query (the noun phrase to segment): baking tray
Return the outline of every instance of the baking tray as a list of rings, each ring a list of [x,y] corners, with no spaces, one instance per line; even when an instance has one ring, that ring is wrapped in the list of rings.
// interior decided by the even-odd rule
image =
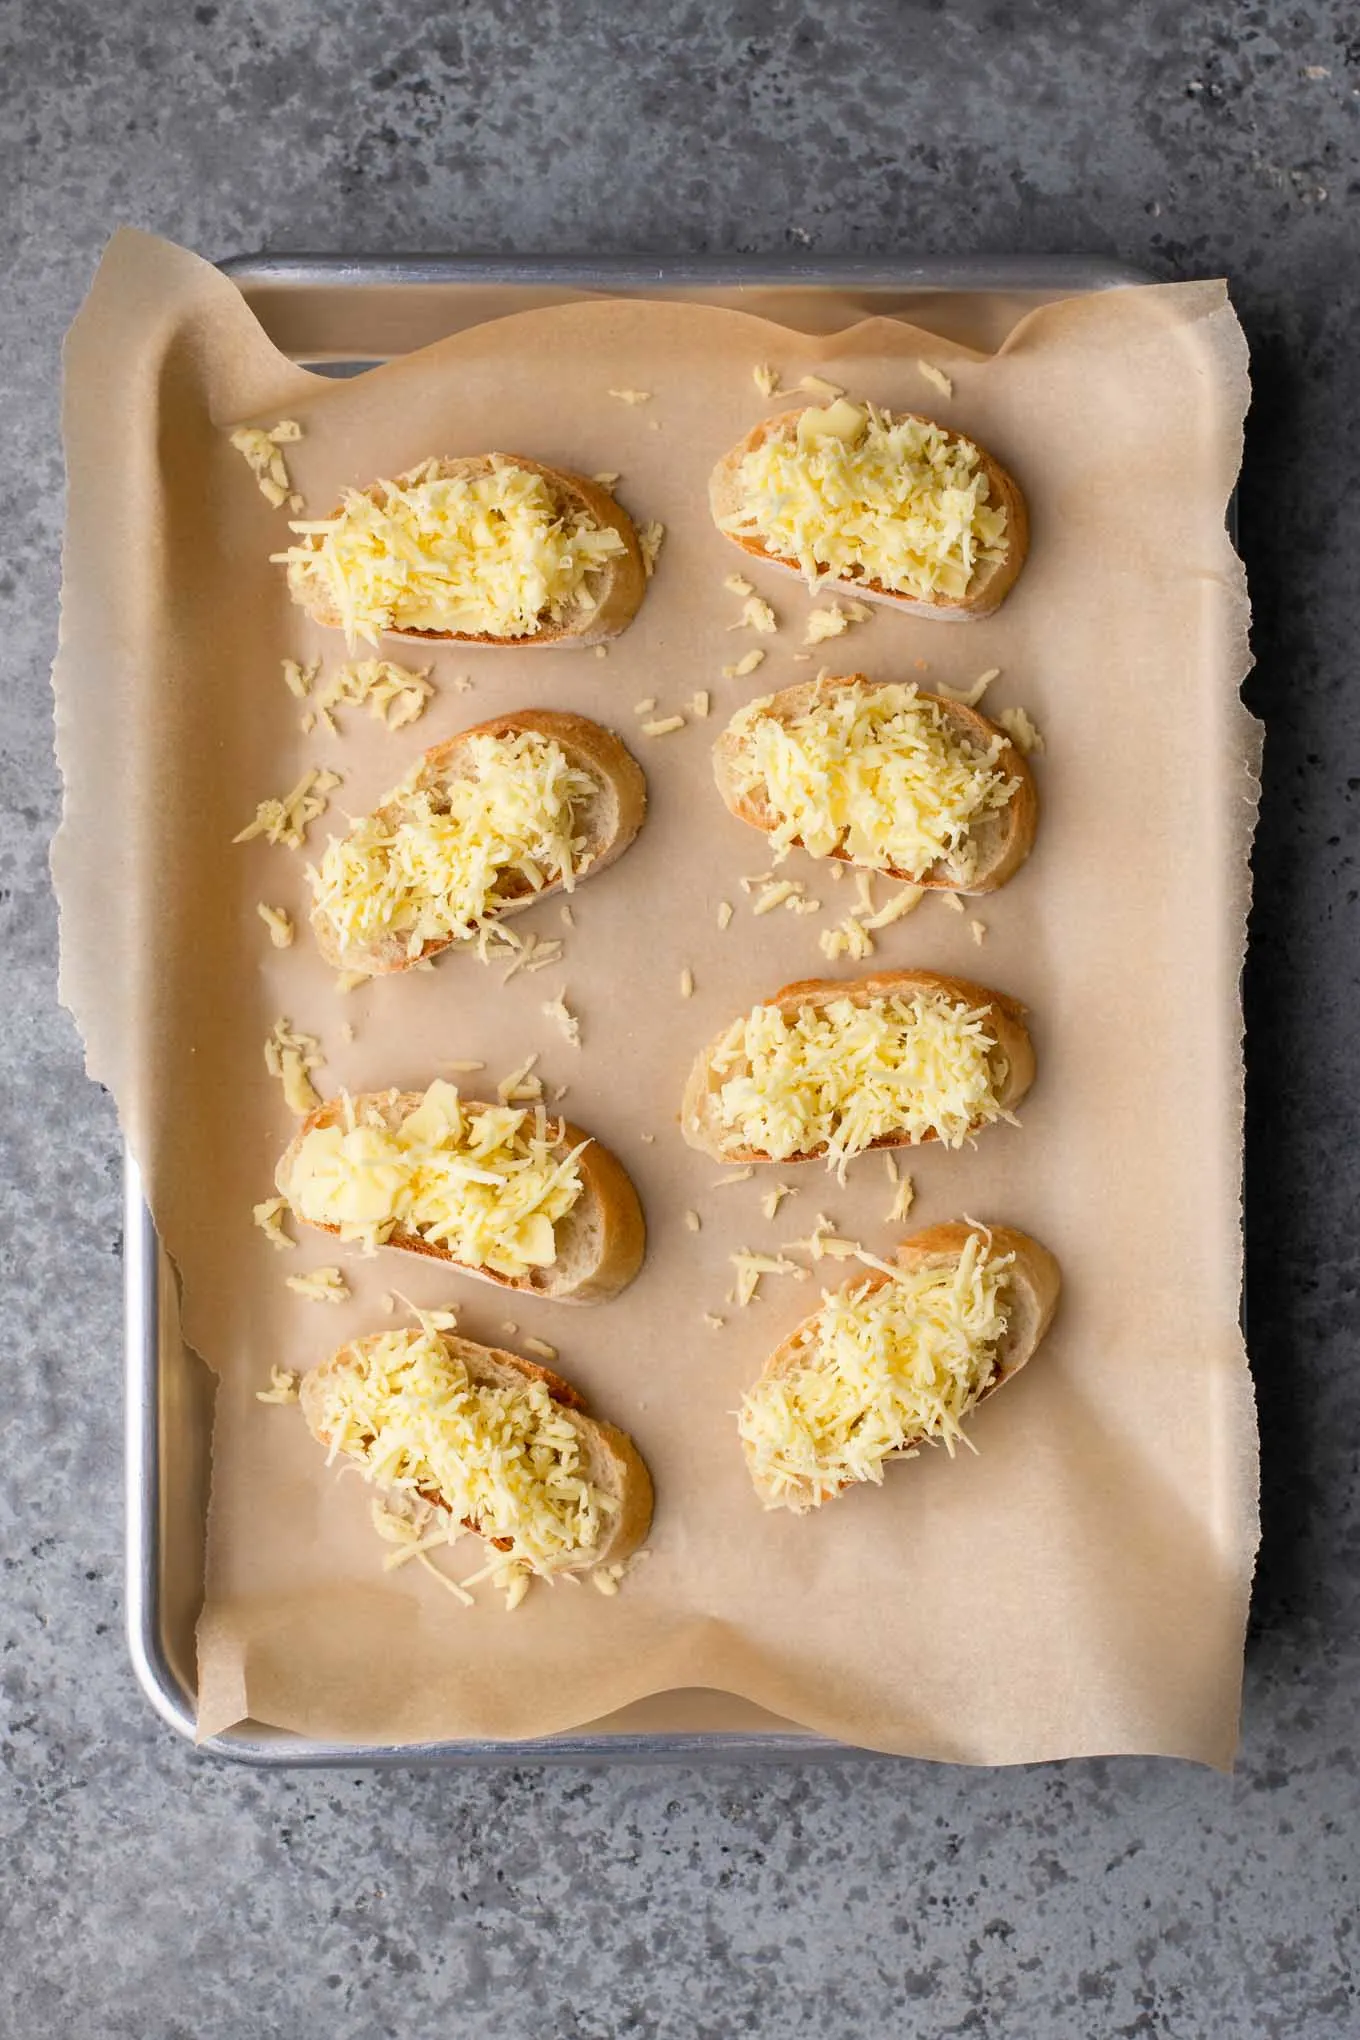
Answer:
[[[351,375],[489,318],[588,296],[667,297],[756,311],[807,332],[842,327],[847,299],[860,312],[901,317],[970,345],[993,348],[1027,311],[1063,296],[1148,282],[1147,274],[1105,259],[1001,257],[943,258],[615,258],[246,256],[222,263],[277,346],[296,362],[328,374]],[[203,1596],[214,1377],[179,1337],[175,1274],[160,1245],[134,1160],[125,1149],[126,1601],[130,1656],[139,1685],[160,1718],[189,1742],[195,1733],[195,1632]],[[328,1743],[248,1721],[200,1745],[216,1756],[259,1766],[497,1763],[602,1759],[617,1761],[825,1758],[858,1754],[725,1694],[655,1696],[568,1735],[525,1741],[465,1740],[396,1745]]]

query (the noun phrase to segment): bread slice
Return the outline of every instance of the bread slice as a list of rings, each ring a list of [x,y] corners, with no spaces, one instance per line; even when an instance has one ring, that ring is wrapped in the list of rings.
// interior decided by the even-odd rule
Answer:
[[[1034,1081],[1035,1063],[1033,1047],[1024,1019],[1024,1008],[1009,997],[971,981],[923,970],[880,971],[855,980],[810,979],[786,985],[766,1003],[791,1016],[807,1007],[820,1008],[847,997],[861,1006],[921,992],[938,992],[955,1004],[985,1011],[996,1045],[993,1057],[998,1104],[1007,1112],[1020,1102]],[[721,1162],[741,1165],[779,1161],[782,1166],[817,1159],[826,1153],[824,1146],[808,1152],[777,1158],[746,1145],[735,1130],[722,1126],[716,1109],[718,1092],[733,1073],[715,1068],[726,1030],[699,1055],[690,1073],[682,1103],[681,1122],[685,1141]],[[892,1149],[914,1144],[906,1132],[881,1136],[869,1144],[872,1149]],[[923,1139],[937,1138],[931,1131]]]
[[[978,855],[973,875],[966,882],[947,858],[917,876],[895,867],[867,865],[839,847],[830,853],[834,858],[925,888],[950,890],[974,895],[994,891],[1012,877],[1031,852],[1037,824],[1038,800],[1033,775],[1026,759],[1004,731],[964,704],[918,690],[918,698],[939,709],[953,734],[983,751],[1000,738],[996,768],[1016,783],[1006,807],[988,813],[969,833]],[[720,793],[731,812],[741,820],[767,833],[777,824],[760,789],[742,790],[738,774],[743,743],[731,724],[714,745],[714,774]],[[859,673],[790,686],[771,696],[760,713],[790,724],[838,688],[854,687],[872,691],[897,683],[873,681]]]
[[[618,636],[628,626],[643,600],[647,576],[637,534],[631,519],[605,488],[588,477],[548,466],[520,454],[489,454],[441,457],[395,478],[396,487],[409,487],[422,480],[474,479],[499,466],[511,466],[542,477],[562,514],[585,511],[598,528],[617,531],[626,548],[586,583],[594,606],[576,611],[564,622],[545,621],[530,635],[507,637],[487,633],[389,629],[381,635],[422,645],[449,642],[524,649],[592,646]],[[327,628],[343,628],[341,614],[305,573],[290,565],[288,582],[294,598],[315,622]],[[388,484],[378,480],[360,492],[381,508],[388,498]],[[301,544],[315,548],[320,542],[303,539]],[[340,516],[342,506],[336,506],[329,515]]]
[[[973,1407],[988,1399],[1027,1363],[1050,1327],[1060,1294],[1061,1274],[1056,1258],[1030,1235],[1006,1226],[988,1226],[970,1222],[945,1222],[922,1230],[899,1243],[892,1258],[904,1270],[956,1265],[971,1235],[989,1238],[989,1254],[1015,1256],[1008,1278],[1008,1319],[1006,1331],[996,1350],[994,1373]],[[762,1371],[761,1380],[798,1373],[814,1320],[810,1317],[802,1322],[772,1353]],[[800,1513],[818,1505],[816,1493],[810,1482],[803,1488],[769,1493],[757,1478],[756,1487],[769,1506],[783,1506]],[[865,1270],[845,1283],[840,1291],[872,1294],[893,1278],[879,1271]],[[903,1440],[904,1452],[919,1446],[923,1441],[918,1437]],[[746,1453],[755,1478],[750,1450]]]
[[[1027,507],[1017,481],[984,449],[978,447],[981,467],[989,483],[989,505],[1004,507],[1007,513],[1007,545],[1001,560],[982,563],[975,571],[962,598],[939,593],[924,599],[898,593],[862,576],[825,576],[819,585],[888,603],[902,610],[935,620],[964,622],[983,618],[996,611],[1018,577],[1028,550],[1029,531]],[[710,505],[715,522],[723,530],[723,520],[739,514],[744,504],[738,476],[744,457],[775,436],[793,438],[803,412],[820,406],[801,406],[763,419],[717,463],[710,480]],[[750,556],[805,581],[802,568],[796,560],[770,553],[760,538],[724,530],[722,534]],[[889,424],[911,419],[935,426],[956,441],[967,438],[916,413],[883,413]]]
[[[529,730],[556,742],[572,767],[593,780],[596,793],[576,811],[577,834],[586,839],[578,881],[600,871],[621,855],[638,833],[646,813],[646,782],[640,767],[617,735],[587,717],[564,711],[524,709],[490,718],[427,750],[407,784],[388,796],[376,813],[389,826],[399,822],[407,793],[436,792],[454,778],[468,776],[472,754],[471,739],[482,736],[504,739]],[[414,956],[408,954],[404,938],[395,933],[364,949],[340,948],[328,918],[315,908],[310,919],[322,957],[337,969],[376,975],[400,971],[458,944],[461,938],[430,941]],[[497,892],[501,919],[563,889],[560,875],[535,890],[520,871],[506,871]]]
[[[570,1384],[548,1369],[504,1350],[489,1348],[446,1331],[436,1334],[450,1356],[462,1362],[473,1382],[502,1386],[517,1382],[541,1381],[580,1441],[584,1477],[618,1504],[599,1542],[577,1563],[561,1570],[583,1572],[628,1558],[641,1546],[650,1528],[654,1494],[649,1472],[630,1436],[612,1425],[587,1415],[581,1396]],[[348,1344],[303,1377],[299,1387],[299,1402],[307,1425],[318,1442],[329,1451],[331,1441],[324,1424],[324,1390],[327,1380],[347,1368],[353,1369],[385,1334],[375,1334]],[[421,1495],[435,1508],[449,1506],[438,1492]],[[486,1542],[503,1551],[512,1547],[506,1538],[488,1538]],[[482,1536],[478,1523],[464,1519],[463,1527]]]
[[[447,1248],[403,1229],[395,1230],[384,1244],[394,1249],[452,1264],[462,1273],[518,1293],[581,1304],[600,1302],[620,1293],[637,1274],[645,1254],[645,1224],[634,1184],[613,1153],[569,1121],[561,1120],[553,1151],[564,1156],[584,1141],[588,1143],[577,1160],[584,1188],[574,1207],[555,1227],[555,1262],[515,1277],[458,1260]],[[302,1141],[314,1128],[346,1124],[346,1101],[340,1098],[327,1101],[305,1119],[276,1167],[276,1188],[291,1203],[292,1172]],[[388,1091],[356,1095],[350,1102],[359,1114],[374,1113],[388,1126],[397,1125],[421,1103],[422,1092]],[[464,1101],[472,1111],[491,1109],[482,1102]],[[322,1223],[316,1229],[336,1235],[339,1227]]]

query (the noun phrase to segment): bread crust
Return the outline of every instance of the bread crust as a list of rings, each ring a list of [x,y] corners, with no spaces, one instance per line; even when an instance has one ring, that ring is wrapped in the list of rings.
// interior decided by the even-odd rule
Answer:
[[[411,779],[409,791],[427,791],[459,774],[460,759],[470,754],[470,740],[481,735],[504,739],[529,730],[557,742],[571,766],[592,778],[598,792],[581,813],[587,863],[575,879],[578,884],[607,867],[625,851],[639,832],[646,814],[647,790],[643,771],[617,735],[591,719],[568,711],[528,708],[491,717],[426,750]],[[469,940],[453,936],[428,942],[412,957],[399,934],[360,950],[339,948],[327,917],[315,906],[309,917],[322,958],[339,971],[359,970],[374,976],[403,971],[452,947],[471,947]],[[507,873],[497,897],[504,902],[496,918],[503,919],[565,889],[560,876],[533,890],[519,873]],[[375,810],[377,817],[390,826],[401,819],[405,787]]]
[[[597,601],[591,610],[578,612],[564,624],[545,622],[532,634],[512,637],[483,633],[387,629],[380,636],[417,644],[455,643],[521,649],[589,647],[617,637],[629,624],[643,601],[647,577],[637,533],[631,519],[607,490],[589,478],[512,452],[438,458],[432,475],[426,463],[395,478],[395,486],[407,487],[422,479],[474,479],[499,466],[512,466],[541,477],[564,510],[585,510],[597,527],[613,529],[624,542],[625,551],[609,561],[595,578]],[[288,582],[294,599],[319,626],[342,628],[340,612],[322,598],[299,590],[291,568]],[[359,491],[381,508],[387,498],[387,484],[379,480]],[[329,515],[340,516],[342,506],[336,506]]]
[[[1020,868],[1032,850],[1038,819],[1038,795],[1030,765],[1005,731],[967,705],[918,689],[918,698],[939,708],[957,735],[984,750],[996,739],[1002,741],[996,768],[1015,781],[1015,789],[1004,809],[989,814],[972,833],[979,850],[977,869],[966,883],[952,873],[948,859],[942,859],[917,878],[897,867],[870,865],[839,847],[829,853],[834,859],[927,889],[946,889],[973,896],[997,890]],[[729,723],[714,747],[714,776],[724,802],[737,818],[768,834],[777,823],[759,789],[742,792],[737,781],[742,742]],[[902,683],[872,680],[859,673],[793,685],[772,695],[760,713],[790,723],[838,688],[856,687],[875,692]]]
[[[924,598],[903,595],[864,578],[823,575],[818,585],[833,590],[841,589],[934,620],[960,622],[978,620],[995,612],[1016,581],[1028,552],[1029,526],[1027,505],[1018,483],[989,452],[970,439],[978,451],[980,465],[988,480],[990,505],[1004,507],[1007,514],[1007,544],[1003,559],[979,566],[962,598],[939,594]],[[743,504],[737,476],[744,457],[775,436],[791,437],[803,412],[821,407],[806,404],[760,420],[718,463],[710,479],[710,508],[720,531],[723,519],[739,512]],[[767,551],[760,539],[723,530],[723,535],[750,557],[806,582],[799,562]],[[910,420],[935,426],[953,440],[969,438],[917,412],[883,413],[891,424]]]
[[[1025,1008],[1008,996],[969,980],[927,970],[882,970],[854,980],[810,979],[790,983],[765,1002],[791,1017],[807,1006],[819,1009],[846,997],[861,1006],[894,997],[935,990],[956,1004],[985,1009],[996,1043],[996,1054],[1005,1059],[1005,1072],[997,1094],[1002,1107],[1013,1110],[1031,1086],[1035,1071],[1034,1049],[1025,1023]],[[691,1069],[682,1104],[681,1123],[686,1142],[726,1164],[779,1163],[780,1167],[818,1159],[825,1155],[825,1147],[780,1158],[747,1146],[717,1124],[713,1103],[722,1081],[712,1064],[723,1038],[721,1033],[703,1050]],[[938,1138],[932,1130],[915,1143],[904,1134],[887,1134],[871,1142],[865,1152],[915,1145]]]
[[[485,1347],[448,1331],[436,1335],[449,1354],[463,1361],[473,1381],[503,1384],[513,1378],[541,1382],[580,1438],[588,1479],[619,1502],[606,1534],[580,1563],[561,1570],[585,1573],[603,1564],[624,1560],[640,1547],[650,1529],[653,1507],[653,1489],[649,1471],[632,1439],[617,1427],[590,1416],[578,1391],[550,1369],[502,1349]],[[327,1450],[331,1441],[321,1421],[321,1388],[327,1377],[353,1364],[385,1334],[377,1333],[349,1343],[304,1376],[299,1387],[299,1402],[310,1431]],[[447,1507],[439,1493],[422,1494],[433,1507]],[[508,1539],[485,1538],[496,1549],[510,1549]],[[483,1536],[476,1523],[465,1518],[462,1527]]]
[[[450,1250],[402,1228],[395,1229],[384,1244],[394,1250],[424,1256],[456,1267],[460,1273],[516,1293],[581,1304],[604,1301],[619,1293],[637,1275],[646,1251],[645,1223],[634,1184],[613,1152],[571,1122],[562,1118],[556,1147],[564,1155],[583,1141],[588,1143],[577,1160],[584,1189],[571,1213],[557,1223],[559,1248],[565,1228],[567,1253],[547,1268],[536,1268],[517,1278],[459,1260]],[[305,1119],[278,1162],[275,1180],[280,1194],[291,1203],[289,1185],[301,1144],[311,1130],[345,1123],[345,1100],[329,1099]],[[378,1110],[387,1125],[395,1125],[420,1103],[423,1093],[392,1090],[356,1095],[351,1101],[357,1111]],[[570,1248],[583,1229],[591,1248],[576,1267]],[[484,1101],[464,1100],[472,1111],[490,1109]],[[322,1223],[314,1229],[338,1236],[339,1227]]]
[[[1006,1333],[997,1348],[995,1371],[973,1407],[987,1400],[1026,1365],[1051,1325],[1061,1292],[1061,1272],[1055,1256],[1031,1236],[1008,1226],[954,1221],[930,1226],[900,1241],[892,1256],[899,1268],[910,1269],[956,1265],[970,1237],[977,1235],[990,1241],[989,1252],[1016,1257],[1008,1278],[1011,1293]],[[810,1315],[768,1356],[761,1380],[797,1372],[814,1319]],[[813,1488],[767,1493],[756,1480],[757,1489],[770,1506],[784,1506],[799,1514],[817,1505]],[[839,1293],[858,1292],[873,1294],[893,1278],[879,1270],[867,1270],[843,1284]],[[904,1440],[904,1450],[921,1444],[920,1437]],[[842,1494],[863,1483],[849,1483],[836,1492]],[[749,1450],[743,1446],[754,1479],[756,1475]]]

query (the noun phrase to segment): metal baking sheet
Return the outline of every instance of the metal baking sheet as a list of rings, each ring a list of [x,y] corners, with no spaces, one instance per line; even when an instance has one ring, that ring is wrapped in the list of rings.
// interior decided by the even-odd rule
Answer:
[[[249,257],[222,263],[279,349],[301,363],[330,374],[351,375],[491,317],[586,296],[661,296],[752,310],[808,332],[843,326],[845,308],[908,319],[971,345],[994,348],[1025,312],[1062,296],[1147,282],[1145,274],[1106,260],[1071,258],[862,259],[363,257]],[[126,1597],[129,1646],[135,1676],[157,1715],[188,1741],[195,1733],[195,1630],[203,1599],[214,1377],[178,1336],[174,1270],[162,1252],[133,1157],[125,1151]],[[675,1761],[852,1756],[854,1752],[725,1694],[658,1695],[568,1735],[529,1741],[464,1740],[394,1746],[321,1742],[249,1721],[201,1745],[216,1756],[259,1766],[497,1763],[551,1760]]]

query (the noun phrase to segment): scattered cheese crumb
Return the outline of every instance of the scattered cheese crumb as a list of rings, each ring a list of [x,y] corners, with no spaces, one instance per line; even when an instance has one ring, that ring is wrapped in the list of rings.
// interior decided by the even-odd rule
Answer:
[[[326,682],[315,689],[313,699],[332,734],[336,727],[330,711],[340,706],[363,706],[390,731],[396,731],[418,720],[435,694],[429,668],[411,669],[388,659],[378,658],[343,662]]]
[[[688,1230],[695,1234],[701,1230],[701,1219],[699,1213],[691,1208],[684,1212],[684,1222]]]
[[[560,909],[560,918],[563,925],[569,928],[575,927],[574,916],[570,904],[563,904]]]
[[[291,694],[300,699],[306,698],[320,671],[321,661],[317,659],[305,666],[290,658],[284,658],[281,663],[284,682]]]
[[[271,429],[245,426],[234,429],[229,435],[231,445],[243,455],[267,501],[276,508],[288,505],[295,513],[302,508],[302,499],[295,494],[285,460],[279,449],[282,445],[296,442],[302,438],[301,426],[295,420],[283,420]]]
[[[594,656],[598,659],[603,659],[608,657],[609,651],[609,647],[603,643],[594,647]]]
[[[861,961],[875,953],[875,944],[862,921],[851,914],[833,928],[821,930],[818,937],[818,946],[823,956],[831,963],[847,955],[854,961]]]
[[[1002,711],[995,720],[1005,730],[1022,754],[1026,756],[1044,751],[1043,738],[1035,725],[1024,709],[1020,707],[1013,707]]]
[[[517,1068],[500,1081],[497,1087],[497,1094],[503,1104],[535,1101],[542,1097],[542,1084],[540,1079],[532,1074],[539,1059],[538,1052],[534,1052]]]
[[[612,388],[608,391],[609,395],[631,406],[638,406],[650,401],[653,392],[636,389],[626,388],[616,389]]]
[[[639,1135],[641,1141],[646,1144],[654,1144],[656,1136],[651,1132],[644,1132]]]
[[[821,398],[828,403],[834,402],[845,395],[845,389],[826,378],[814,374],[806,374],[799,380],[798,389]]]
[[[938,895],[945,906],[956,913],[963,914],[965,910],[963,900],[957,893],[946,890],[941,890]]]
[[[396,1309],[396,1296],[389,1292],[384,1295],[379,1306],[385,1314],[393,1314]]]
[[[946,397],[952,397],[953,391],[952,381],[938,366],[923,359],[918,358],[916,366],[923,378]]]
[[[742,598],[748,597],[754,593],[754,588],[752,583],[742,575],[734,573],[725,577],[723,584],[724,588],[735,595]]]
[[[800,881],[782,880],[767,885],[754,905],[753,912],[756,917],[762,916],[801,896],[805,888]]]
[[[656,708],[656,697],[645,697],[634,704],[634,714],[648,715]]]
[[[339,1267],[329,1266],[316,1269],[306,1274],[285,1277],[286,1285],[297,1294],[310,1301],[325,1302],[338,1304],[349,1298],[351,1291]]]
[[[485,1062],[469,1060],[451,1060],[440,1062],[438,1066],[441,1071],[448,1071],[455,1074],[470,1074],[482,1071],[486,1068]]]
[[[687,966],[682,969],[679,984],[680,995],[682,999],[688,999],[693,996],[694,988],[694,980],[692,970]]]
[[[975,944],[981,946],[987,934],[987,925],[979,919],[971,919],[969,923],[970,933]]]
[[[595,474],[592,478],[597,485],[611,491],[621,478],[621,471],[606,471]]]
[[[280,949],[288,948],[293,943],[295,931],[294,924],[285,909],[258,902],[256,911],[269,930],[270,940],[273,946]]]
[[[725,1321],[720,1315],[710,1312],[702,1313],[703,1322],[711,1329],[715,1330],[723,1328]]]
[[[342,1040],[348,1044],[352,1044],[356,1038],[355,1028],[351,1022],[346,1020],[341,1023],[339,1030]]]
[[[715,1180],[711,1187],[718,1189],[730,1187],[750,1179],[755,1174],[753,1165],[745,1165],[733,1170],[723,1177]]]
[[[252,1222],[260,1229],[275,1248],[281,1250],[292,1250],[298,1243],[284,1231],[284,1218],[291,1210],[283,1196],[276,1196],[252,1206]]]
[[[570,1046],[579,1047],[581,1043],[580,1019],[570,1011],[565,1002],[565,987],[555,999],[544,1004],[542,1008],[544,1016],[556,1021]]]
[[[781,385],[780,372],[769,363],[755,365],[753,369],[753,379],[761,394],[768,398],[779,392]]]
[[[329,793],[341,783],[341,775],[333,771],[314,767],[309,769],[287,795],[258,803],[253,821],[233,837],[233,843],[243,843],[263,834],[271,844],[282,843],[291,848],[302,846],[310,823],[326,811]]]
[[[466,693],[474,688],[475,682],[471,675],[464,674],[455,677],[451,683],[455,693]]]
[[[641,725],[641,734],[650,738],[658,738],[682,729],[685,725],[685,717],[679,713],[656,720],[645,722]]]
[[[697,718],[704,719],[708,717],[710,712],[711,698],[708,690],[698,690],[691,698],[690,707],[691,711]]]
[[[992,682],[1001,676],[1001,668],[990,668],[979,675],[969,688],[963,689],[955,688],[945,683],[939,683],[934,691],[941,696],[966,707],[975,708]]]
[[[551,1094],[551,1102],[558,1103],[567,1095],[570,1087],[568,1083],[562,1083],[554,1088]]]
[[[888,1214],[888,1223],[894,1223],[905,1220],[914,1203],[915,1193],[913,1180],[910,1175],[904,1175],[897,1185],[896,1192]]]
[[[662,523],[653,520],[642,525],[638,530],[638,541],[643,560],[646,578],[650,579],[653,575],[665,536],[666,528]]]
[[[809,1271],[782,1255],[759,1254],[743,1248],[728,1257],[737,1273],[732,1299],[740,1308],[745,1308],[757,1294],[762,1276],[769,1274],[791,1274],[797,1279],[806,1279]]]
[[[729,631],[750,628],[761,634],[772,634],[777,631],[778,625],[775,613],[770,605],[758,596],[753,595],[744,600],[741,618],[735,623],[728,626]]]
[[[783,1183],[777,1183],[761,1197],[761,1207],[766,1219],[773,1219],[784,1199],[797,1194],[796,1190],[791,1186]]]
[[[845,633],[851,621],[848,611],[835,602],[824,608],[813,608],[807,617],[804,641],[805,646],[813,646]]]
[[[312,1084],[309,1072],[324,1062],[318,1038],[295,1031],[286,1017],[279,1017],[275,1022],[264,1044],[264,1061],[269,1074],[281,1079],[286,1104],[298,1117],[305,1117],[319,1106],[321,1100]]]
[[[718,903],[716,918],[719,930],[726,930],[732,921],[734,911],[730,902],[725,900]]]
[[[518,1336],[518,1322],[511,1320],[502,1321],[499,1328],[502,1334],[508,1337]]]
[[[335,988],[340,995],[348,995],[371,980],[368,973],[357,971],[349,971],[338,974],[335,980]]]
[[[548,1362],[557,1361],[559,1351],[551,1344],[534,1336],[526,1336],[522,1342],[525,1350]]]
[[[270,1388],[265,1391],[257,1391],[255,1399],[268,1404],[290,1404],[298,1401],[300,1376],[297,1372],[272,1365],[270,1371]]]
[[[721,668],[723,679],[745,678],[756,670],[767,656],[763,648],[753,648],[737,661]]]

